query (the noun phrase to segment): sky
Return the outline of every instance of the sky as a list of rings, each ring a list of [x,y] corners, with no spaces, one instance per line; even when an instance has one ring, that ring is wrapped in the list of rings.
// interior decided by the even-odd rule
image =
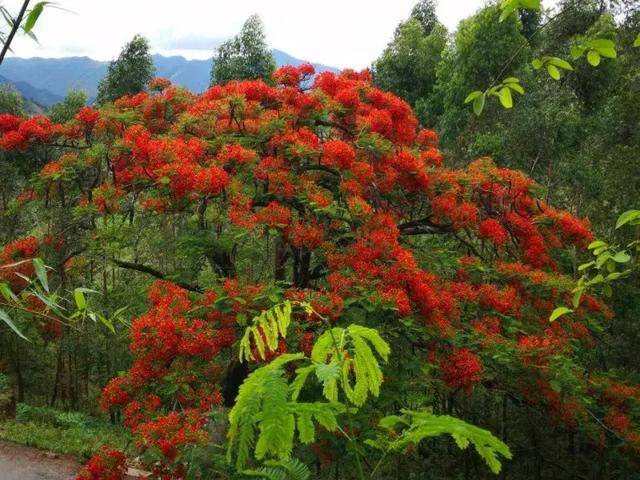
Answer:
[[[280,0],[57,0],[57,5],[67,10],[48,9],[44,12],[35,29],[39,44],[25,37],[18,38],[12,46],[16,57],[34,57],[88,56],[100,60],[110,60],[117,56],[123,44],[139,33],[149,38],[153,52],[168,55],[182,55],[188,58],[210,58],[214,47],[236,33],[249,15],[257,13],[264,22],[268,44],[298,58],[341,68],[365,68],[380,54],[391,38],[398,23],[409,15],[415,0],[322,0],[316,1]],[[460,20],[472,14],[484,4],[486,0],[439,0],[438,17],[452,31]],[[21,3],[17,0],[4,0],[3,4],[12,12],[17,12]]]

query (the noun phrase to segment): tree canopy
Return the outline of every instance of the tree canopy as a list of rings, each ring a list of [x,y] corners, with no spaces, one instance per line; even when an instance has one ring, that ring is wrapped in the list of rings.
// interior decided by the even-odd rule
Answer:
[[[251,15],[243,25],[240,32],[233,38],[225,42],[216,49],[211,75],[211,85],[226,83],[232,80],[248,80],[261,79],[269,81],[275,68],[275,61],[266,43],[263,23],[258,15]]]
[[[124,46],[117,59],[110,62],[105,78],[99,83],[96,102],[101,105],[115,100],[125,95],[131,95],[142,91],[147,83],[153,78],[155,68],[150,53],[149,41],[141,35],[137,35]]]

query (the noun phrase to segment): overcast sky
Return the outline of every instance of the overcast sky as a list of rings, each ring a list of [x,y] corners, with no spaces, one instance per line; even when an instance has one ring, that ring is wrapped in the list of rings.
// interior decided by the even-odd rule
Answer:
[[[397,24],[409,14],[415,0],[224,0],[57,0],[58,5],[72,11],[46,10],[35,29],[40,41],[39,45],[23,37],[15,41],[13,48],[18,57],[33,57],[88,56],[96,59],[109,60],[117,56],[121,46],[137,32],[149,38],[154,52],[183,55],[189,58],[209,58],[213,49],[222,40],[235,34],[249,15],[256,13],[263,18],[269,45],[299,58],[338,67],[365,68],[376,58],[390,39]],[[473,14],[486,0],[439,0],[438,17],[448,28],[454,29],[460,19]],[[12,12],[16,12],[21,2],[17,0],[3,2]]]

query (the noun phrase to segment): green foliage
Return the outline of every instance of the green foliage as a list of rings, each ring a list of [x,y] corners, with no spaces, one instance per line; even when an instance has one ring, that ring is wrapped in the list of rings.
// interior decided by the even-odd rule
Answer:
[[[484,91],[485,92],[477,90],[472,92],[466,97],[464,102],[465,104],[472,103],[473,110],[476,116],[479,116],[483,111],[487,97],[497,97],[503,107],[509,109],[513,107],[513,100],[512,91],[520,94],[524,94],[524,90],[520,84],[520,80],[516,77],[508,77],[499,84],[491,87]]]
[[[18,295],[14,294],[8,284],[0,281],[0,321],[7,325],[12,331],[24,340],[30,341],[16,324],[14,316],[10,315],[10,311],[22,317],[41,317],[65,325],[69,325],[89,317],[95,323],[100,322],[114,334],[113,320],[123,322],[122,314],[126,307],[120,309],[113,313],[110,318],[90,308],[87,302],[85,294],[99,294],[95,290],[79,287],[72,291],[75,307],[68,306],[64,295],[50,290],[48,278],[48,271],[52,269],[45,265],[41,258],[34,258],[0,266],[0,270],[11,269],[23,263],[32,263],[36,276],[32,279],[17,272],[14,273],[29,283]],[[29,308],[29,299],[34,297],[41,301],[47,308],[43,311],[39,311]]]
[[[281,355],[266,365],[257,369],[248,376],[241,386],[233,408],[229,413],[229,428],[227,436],[229,440],[227,458],[230,463],[235,455],[235,464],[238,470],[242,470],[250,457],[250,450],[255,449],[254,456],[259,461],[271,456],[283,461],[290,459],[297,425],[299,441],[307,445],[315,440],[313,419],[330,432],[338,427],[336,416],[344,412],[346,407],[336,402],[323,402],[303,403],[292,400],[292,390],[285,377],[285,366],[292,362],[303,360],[305,356],[299,353]]]
[[[569,62],[560,58],[556,57],[546,56],[541,57],[543,58],[532,60],[532,64],[533,68],[537,70],[545,67],[547,71],[551,78],[555,80],[560,80],[561,76],[560,70],[572,71],[574,69]]]
[[[109,425],[100,420],[78,412],[66,412],[46,407],[37,407],[20,403],[16,407],[16,420],[0,422],[0,439],[58,453],[71,454],[84,458],[88,458],[95,453],[104,445],[108,445],[125,450],[130,442],[130,437],[126,430]]]
[[[3,415],[3,411],[4,413],[10,405],[13,399],[13,391],[9,377],[3,373],[0,373],[0,419]]]
[[[340,426],[338,420],[341,414],[357,412],[357,408],[348,408],[338,401],[341,389],[348,401],[357,407],[363,407],[370,393],[377,398],[383,378],[377,355],[386,363],[391,349],[375,329],[353,324],[345,328],[335,327],[324,332],[314,343],[310,360],[302,354],[284,354],[252,372],[241,385],[236,402],[229,414],[229,423],[227,460],[231,463],[235,457],[235,467],[245,475],[270,479],[309,479],[309,469],[296,460],[291,460],[296,430],[301,445],[316,442],[316,423],[328,431],[340,430],[351,443],[355,442]],[[489,432],[449,416],[437,416],[430,413],[402,410],[402,416],[389,416],[380,420],[378,425],[387,431],[378,433],[376,439],[367,439],[366,444],[385,452],[372,472],[372,477],[389,452],[404,452],[409,445],[418,443],[427,438],[447,434],[451,435],[462,450],[472,444],[494,473],[498,473],[501,468],[499,457],[512,458],[509,448]],[[322,393],[327,401],[299,402],[299,396],[313,373],[323,388]],[[252,449],[257,461],[264,461],[264,465],[258,470],[242,470],[251,456]],[[305,362],[295,370],[295,375],[287,374],[287,365],[294,362]],[[393,431],[397,424],[402,424],[402,432]],[[359,466],[359,478],[364,478],[364,473]],[[356,452],[356,463],[359,465],[359,458]],[[289,383],[287,376],[294,378]],[[277,462],[266,459],[277,458]]]
[[[419,22],[423,29],[424,34],[427,35],[431,34],[436,27],[440,25],[436,12],[436,0],[419,0],[412,9],[410,19],[413,19]]]
[[[0,320],[4,323],[20,337],[25,340],[30,341],[16,325],[7,310],[9,309],[21,311],[25,310],[24,304],[29,297],[34,296],[38,298],[54,312],[62,316],[62,308],[57,302],[57,298],[49,294],[49,289],[46,268],[43,262],[40,258],[35,258],[4,265],[0,265],[0,269],[12,269],[17,266],[24,263],[32,263],[36,274],[36,279],[30,279],[16,272],[21,277],[30,284],[21,292],[19,297],[13,293],[8,284],[0,281],[0,307],[5,307],[0,309]]]
[[[263,478],[267,480],[308,480],[311,474],[309,469],[305,464],[294,458],[282,461],[268,460],[264,462],[264,466],[257,470],[243,470],[241,474],[251,477]]]
[[[564,315],[565,315],[574,311],[573,310],[566,307],[561,306],[554,309],[550,316],[549,321],[552,322]]]
[[[530,46],[522,34],[522,24],[515,16],[511,16],[503,22],[499,22],[500,10],[496,7],[487,7],[482,9],[473,17],[463,20],[459,25],[451,45],[444,54],[436,70],[437,80],[431,97],[426,103],[428,107],[424,114],[437,117],[437,128],[445,145],[457,143],[457,138],[468,119],[468,111],[464,104],[471,92],[477,91],[486,92],[504,79],[512,77],[523,78],[515,72],[529,57]],[[486,112],[488,104],[486,96],[473,104],[475,112]],[[497,89],[492,92],[494,98],[500,101],[500,95]],[[502,95],[508,104],[507,95],[513,96],[505,91]]]
[[[428,438],[446,435],[450,435],[460,449],[466,449],[470,444],[474,446],[475,450],[495,474],[500,472],[502,465],[500,461],[500,456],[511,460],[512,455],[508,446],[493,435],[488,431],[447,415],[435,415],[427,411],[421,411],[401,410],[402,415],[393,415],[382,418],[379,422],[379,426],[387,431],[387,436],[379,435],[375,441],[370,440],[366,443],[375,448],[390,451],[402,451],[412,445],[416,445]]]
[[[632,225],[636,225],[640,224],[640,210],[631,209],[627,211],[620,215],[616,222],[615,228],[617,229],[627,224]]]
[[[572,301],[573,307],[577,309],[581,302],[582,296],[587,292],[599,288],[606,297],[611,297],[613,293],[613,283],[632,274],[637,267],[638,254],[640,254],[640,240],[635,239],[623,248],[615,244],[610,244],[603,240],[595,240],[587,247],[594,259],[578,266],[578,270],[581,274],[573,291],[574,295]],[[632,226],[640,224],[640,210],[628,210],[618,217],[615,228],[618,229],[626,225]],[[558,318],[575,310],[561,306],[554,309],[549,320],[552,322]]]
[[[55,2],[43,1],[37,2],[31,9],[27,9],[29,1],[22,1],[22,7],[25,8],[24,12],[19,13],[14,16],[4,5],[0,5],[0,13],[4,19],[6,27],[10,30],[21,30],[24,34],[28,36],[33,40],[37,42],[37,38],[34,33],[33,30],[45,7],[50,6],[54,6]],[[0,42],[5,50],[11,51],[10,44],[13,38],[10,38],[10,33],[0,29]],[[4,58],[4,51],[0,63]]]
[[[18,116],[24,115],[24,101],[20,93],[13,87],[9,85],[0,85],[0,113],[6,113]]]
[[[81,90],[70,90],[67,94],[62,102],[55,104],[50,107],[49,115],[52,120],[59,123],[64,123],[73,119],[80,109],[87,104],[88,98],[86,92]]]
[[[373,67],[375,84],[380,88],[394,92],[413,104],[420,98],[425,96],[432,90],[436,80],[436,67],[441,58],[447,39],[447,32],[445,27],[438,23],[426,27],[417,18],[412,18],[399,25],[392,40],[381,55],[374,63]]]
[[[608,39],[598,38],[589,40],[583,43],[579,43],[571,47],[571,55],[574,60],[580,58],[586,54],[588,63],[594,67],[597,67],[600,63],[602,57],[614,59],[617,58],[617,54],[614,41]]]
[[[267,310],[263,310],[260,314],[253,318],[252,323],[245,330],[245,332],[239,344],[239,358],[241,362],[244,361],[255,360],[252,350],[252,339],[261,359],[265,360],[265,347],[272,352],[278,349],[280,338],[286,338],[288,327],[291,321],[292,307],[292,302],[286,301],[281,304],[278,304]],[[311,307],[307,304],[300,304],[307,312],[311,312]],[[241,327],[244,323],[240,321]]]
[[[540,10],[541,4],[541,0],[502,0],[499,6],[502,11],[500,16],[499,21],[502,22],[518,9]]]
[[[257,15],[253,15],[247,19],[238,35],[224,43],[216,50],[211,75],[211,85],[219,84],[234,80],[248,80],[261,78],[267,82],[271,82],[271,75],[275,69],[275,60],[267,46],[262,21]]]
[[[382,371],[374,351],[385,363],[390,353],[390,347],[380,336],[378,332],[374,329],[352,324],[346,328],[336,327],[325,332],[319,337],[314,346],[310,358],[317,364],[325,364],[331,367],[316,372],[323,385],[323,395],[332,402],[338,401],[338,385],[342,388],[348,400],[356,406],[362,406],[367,399],[368,395],[378,396],[383,379]],[[334,372],[341,372],[337,376]]]
[[[124,46],[116,60],[110,62],[106,76],[99,82],[96,102],[100,105],[113,101],[125,95],[132,95],[143,91],[144,87],[153,77],[155,69],[151,56],[149,43],[147,39],[141,35],[137,35]]]
[[[612,284],[617,281],[630,275],[636,267],[637,260],[636,256],[640,253],[640,240],[635,239],[624,247],[614,244],[610,244],[602,240],[596,240],[587,247],[595,259],[579,265],[578,270],[582,274],[573,290],[574,294],[573,301],[574,308],[578,307],[584,293],[595,288],[600,288],[606,297],[611,297],[613,291]],[[626,225],[632,226],[640,224],[640,210],[628,210],[618,217],[615,228],[620,228]]]

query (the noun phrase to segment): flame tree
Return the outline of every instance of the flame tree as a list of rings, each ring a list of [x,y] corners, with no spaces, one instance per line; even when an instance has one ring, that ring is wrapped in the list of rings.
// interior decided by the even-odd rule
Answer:
[[[238,362],[238,341],[250,320],[281,301],[305,302],[336,327],[356,322],[376,329],[393,346],[390,362],[385,368],[385,391],[367,408],[357,413],[351,435],[366,437],[363,422],[408,405],[483,419],[480,423],[509,438],[521,438],[506,426],[507,405],[524,417],[541,410],[551,431],[578,433],[582,445],[614,445],[631,452],[640,448],[636,416],[640,389],[606,373],[598,360],[597,338],[612,314],[599,300],[586,294],[575,312],[550,323],[549,316],[557,305],[571,305],[571,253],[585,248],[593,238],[587,222],[546,204],[537,185],[520,172],[501,168],[483,157],[458,170],[445,166],[435,132],[421,128],[407,103],[371,86],[368,72],[315,73],[310,65],[277,69],[272,86],[260,80],[218,84],[198,96],[160,79],[152,81],[147,92],[121,98],[99,110],[85,106],[73,121],[58,125],[43,117],[0,116],[0,147],[5,150],[47,152],[46,161],[25,203],[66,212],[55,234],[68,248],[65,264],[88,265],[87,258],[106,259],[105,267],[158,278],[148,291],[149,310],[133,320],[131,331],[132,368],[105,387],[100,406],[124,411],[124,424],[134,432],[136,444],[160,475],[183,476],[189,448],[209,442],[208,413],[224,404],[232,406],[240,384],[258,362]],[[307,351],[327,326],[305,313],[293,313],[291,329],[271,356],[290,351]],[[306,453],[325,463],[341,451],[337,436],[328,431]],[[96,478],[111,465],[120,472],[123,463],[117,453],[107,452],[90,463]],[[31,252],[14,243],[5,248],[4,257]],[[419,450],[410,454],[426,462]],[[494,413],[477,416],[490,407]]]

